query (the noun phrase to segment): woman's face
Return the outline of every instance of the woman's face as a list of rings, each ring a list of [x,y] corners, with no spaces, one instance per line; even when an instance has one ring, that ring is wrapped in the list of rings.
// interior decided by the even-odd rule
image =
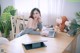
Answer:
[[[36,18],[40,18],[40,14],[36,9],[33,13],[33,17]]]

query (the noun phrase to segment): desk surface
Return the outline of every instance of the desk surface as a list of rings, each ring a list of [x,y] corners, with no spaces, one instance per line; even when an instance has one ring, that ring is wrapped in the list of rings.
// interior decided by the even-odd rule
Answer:
[[[61,32],[57,33],[57,34],[56,38],[42,37],[38,35],[28,35],[28,38],[26,34],[26,37],[22,37],[24,36],[17,38],[16,38],[10,42],[9,46],[7,46],[8,52],[9,53],[63,53],[63,51],[67,48],[65,47],[69,47],[67,46],[72,42],[75,37],[72,37],[68,36],[68,34]],[[29,42],[33,42],[37,40],[41,40],[45,39],[48,41],[44,42],[47,47],[40,48],[36,49],[27,50],[22,46],[22,42],[23,43],[27,41],[27,38]]]

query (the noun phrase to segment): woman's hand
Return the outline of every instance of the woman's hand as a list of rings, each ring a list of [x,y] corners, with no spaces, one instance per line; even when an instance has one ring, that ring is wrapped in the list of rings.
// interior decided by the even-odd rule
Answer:
[[[45,37],[49,36],[48,35],[47,33],[42,33],[41,35]]]
[[[43,31],[42,30],[41,35],[47,37],[48,35],[48,31]]]
[[[41,22],[41,18],[38,18],[38,22],[40,23]]]

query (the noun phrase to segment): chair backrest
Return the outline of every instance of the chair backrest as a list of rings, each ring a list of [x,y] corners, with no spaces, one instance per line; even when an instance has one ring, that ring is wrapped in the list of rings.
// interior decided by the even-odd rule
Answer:
[[[28,22],[27,18],[26,20],[24,16],[12,16],[11,19],[12,33],[12,39],[16,37],[14,36],[20,32],[20,31],[25,29],[26,28],[27,20]]]
[[[16,36],[16,30],[17,18],[16,16],[13,16],[12,15],[11,20],[12,32],[11,36],[10,36],[12,40],[14,37],[15,34]]]

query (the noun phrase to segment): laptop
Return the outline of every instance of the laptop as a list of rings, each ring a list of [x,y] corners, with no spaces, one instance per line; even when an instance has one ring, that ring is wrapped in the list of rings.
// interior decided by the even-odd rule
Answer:
[[[56,36],[56,32],[53,30],[54,31],[49,31],[48,37],[54,38]]]
[[[56,33],[53,28],[45,28],[47,29],[43,30],[43,33],[47,33],[49,35],[46,37],[54,38],[56,35]]]

